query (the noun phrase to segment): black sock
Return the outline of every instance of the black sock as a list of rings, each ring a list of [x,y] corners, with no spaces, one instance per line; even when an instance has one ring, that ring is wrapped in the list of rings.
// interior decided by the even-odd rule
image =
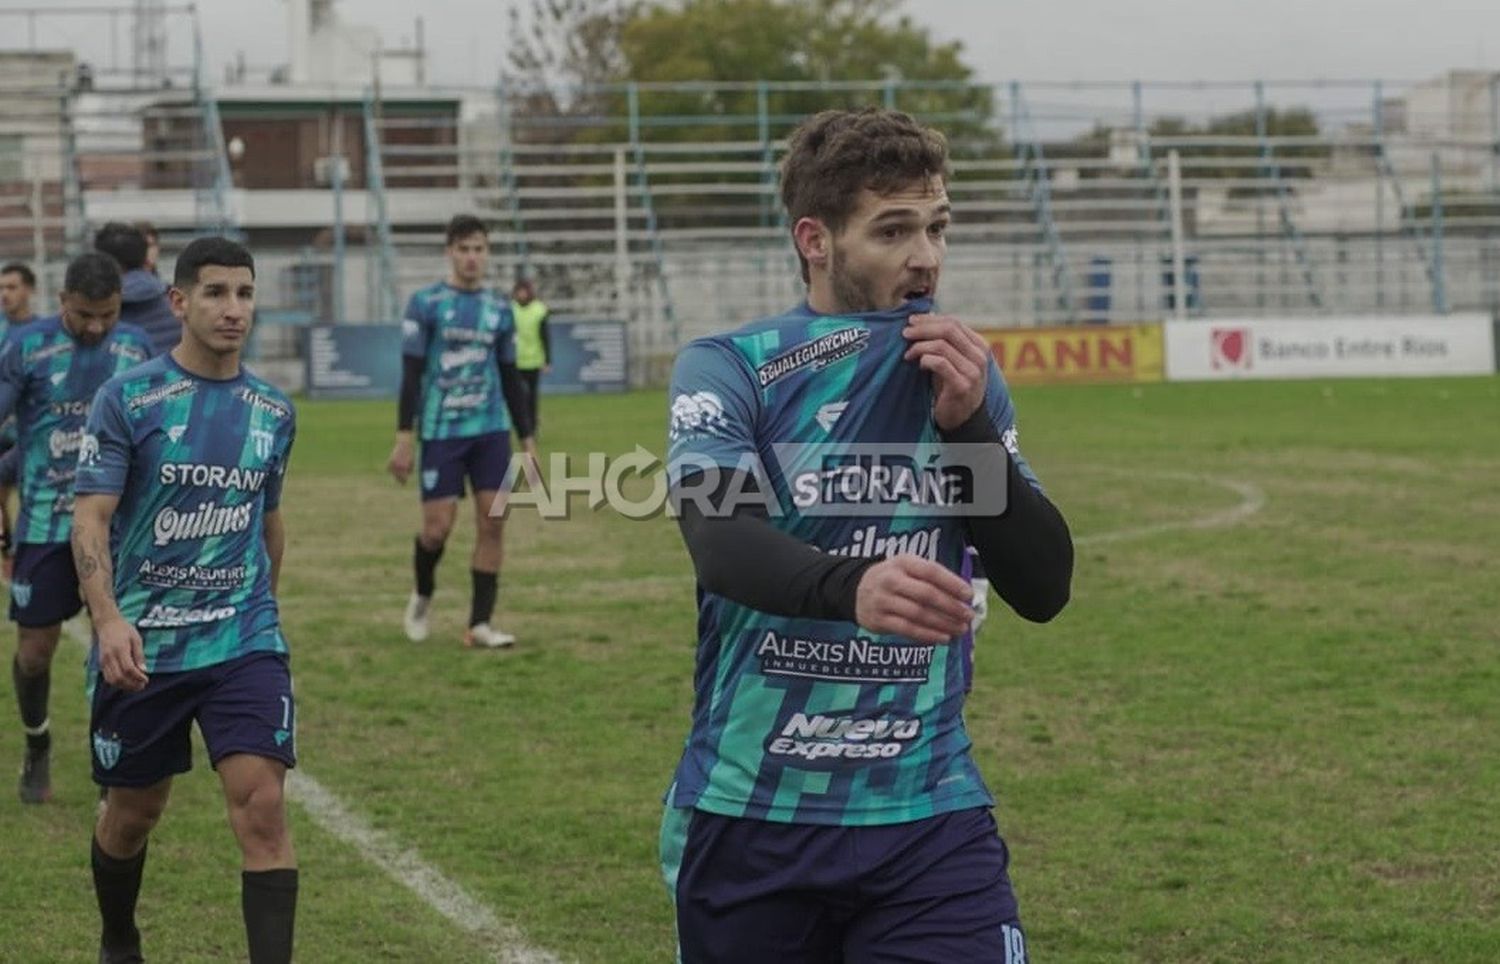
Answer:
[[[22,721],[26,734],[28,751],[34,754],[45,752],[50,748],[50,734],[48,730],[48,709],[50,686],[50,668],[35,676],[23,675],[18,655],[13,659],[12,668],[13,682]]]
[[[423,598],[431,598],[435,590],[435,570],[442,556],[444,548],[441,544],[434,551],[424,547],[419,536],[415,541],[413,561],[415,572],[416,593]]]
[[[292,960],[293,935],[298,883],[298,869],[291,868],[242,873],[242,909],[246,930],[251,964],[286,964]]]
[[[92,868],[95,888],[102,924],[101,940],[104,946],[112,950],[139,949],[140,935],[135,923],[135,910],[142,879],[146,852],[145,845],[135,857],[121,859],[105,854],[95,837],[92,841]]]
[[[489,573],[471,569],[472,587],[471,615],[468,625],[473,626],[489,623],[494,610],[498,593],[498,573]]]

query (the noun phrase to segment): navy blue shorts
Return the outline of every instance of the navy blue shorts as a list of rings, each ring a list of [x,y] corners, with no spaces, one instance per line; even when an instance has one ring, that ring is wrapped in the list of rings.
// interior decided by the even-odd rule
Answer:
[[[70,545],[65,543],[22,543],[16,547],[13,576],[10,591],[10,619],[22,627],[33,628],[49,627],[60,623],[80,612],[82,608],[77,575]]]
[[[145,689],[134,694],[111,686],[100,677],[94,690],[90,728],[94,781],[102,786],[147,787],[192,768],[190,725],[196,718],[213,766],[230,754],[246,753],[277,760],[289,767],[295,766],[295,707],[287,655],[258,651],[214,666],[174,673],[152,673]]]
[[[1008,877],[1008,852],[988,807],[958,811],[908,823],[864,828],[774,823],[668,807],[662,830],[662,869],[675,899],[681,964],[882,964],[890,962],[945,964],[1023,964],[1027,955],[1017,902]]]
[[[421,497],[423,501],[461,497],[465,492],[465,477],[473,492],[498,491],[503,489],[511,457],[510,435],[505,432],[495,432],[473,437],[454,439],[424,440],[421,445],[420,462]]]

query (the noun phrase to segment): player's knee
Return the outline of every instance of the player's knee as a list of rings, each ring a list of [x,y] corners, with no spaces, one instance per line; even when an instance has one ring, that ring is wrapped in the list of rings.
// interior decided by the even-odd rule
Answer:
[[[437,552],[442,550],[451,531],[452,525],[451,521],[439,521],[429,520],[424,522],[419,535],[419,539],[424,549],[430,552]]]
[[[284,789],[278,781],[263,781],[255,784],[233,798],[231,804],[242,841],[251,841],[262,844],[279,842],[286,834]]]
[[[166,806],[166,798],[116,790],[109,793],[101,824],[101,836],[108,843],[115,843],[117,850],[134,851],[147,838],[161,818]]]
[[[52,647],[38,646],[29,646],[24,643],[17,648],[16,662],[22,676],[27,677],[35,677],[47,672],[51,664],[53,652]]]

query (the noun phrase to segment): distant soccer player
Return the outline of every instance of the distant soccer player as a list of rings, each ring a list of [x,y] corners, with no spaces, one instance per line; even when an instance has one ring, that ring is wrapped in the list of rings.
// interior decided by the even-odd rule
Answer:
[[[472,599],[464,645],[493,648],[513,645],[515,637],[490,625],[497,599],[503,546],[503,519],[488,512],[505,479],[511,456],[509,433],[512,422],[529,458],[536,459],[536,448],[524,390],[515,367],[515,328],[508,301],[484,285],[489,240],[483,223],[471,215],[457,215],[447,227],[448,278],[413,294],[403,322],[403,367],[395,444],[387,468],[403,485],[414,467],[413,425],[421,441],[420,473],[421,527],[414,546],[415,587],[404,613],[404,631],[413,642],[426,639],[437,566],[456,517],[458,499],[464,494],[466,478],[475,498],[476,541],[471,560]]]
[[[31,308],[36,285],[35,275],[27,265],[19,262],[12,262],[0,267],[0,347],[11,331],[38,319]],[[8,579],[11,571],[14,533],[9,509],[10,495],[14,489],[18,472],[19,454],[15,449],[15,426],[13,418],[0,421],[0,555]]]
[[[36,319],[31,303],[35,292],[36,282],[35,275],[27,265],[17,262],[12,262],[0,267],[0,317],[0,340],[4,337],[9,327],[26,324]]]
[[[68,264],[61,299],[62,315],[18,329],[0,352],[0,419],[16,414],[21,491],[16,540],[18,547],[10,593],[10,618],[18,624],[18,646],[11,669],[27,745],[18,791],[24,803],[41,803],[51,797],[49,712],[50,670],[63,622],[81,609],[77,576],[68,544],[72,521],[75,470],[84,426],[95,391],[113,375],[149,359],[149,347],[144,331],[118,322],[121,300],[121,275],[113,259],[90,252]]]
[[[950,216],[945,139],[899,112],[870,109],[819,113],[792,134],[780,189],[809,290],[806,302],[782,315],[688,345],[677,358],[671,390],[670,479],[699,583],[696,697],[691,731],[671,789],[662,832],[662,866],[675,898],[682,959],[687,964],[872,961],[1021,963],[1025,942],[991,798],[973,761],[962,715],[968,679],[962,647],[971,623],[973,589],[961,574],[966,543],[975,546],[1000,596],[1024,618],[1045,622],[1060,611],[1070,595],[1072,544],[1064,519],[1044,495],[1016,445],[1012,402],[986,342],[961,320],[934,311]],[[945,501],[914,465],[918,445],[964,443],[974,498]],[[875,444],[890,458],[867,466],[848,455],[850,443]],[[743,499],[759,462],[770,485],[759,508]]]
[[[91,845],[94,881],[102,922],[100,961],[140,961],[141,941],[134,916],[149,836],[168,802],[173,776],[191,769],[190,725],[196,721],[223,788],[231,827],[243,854],[242,907],[252,964],[290,961],[298,877],[283,795],[286,769],[295,764],[296,708],[275,593],[285,541],[279,499],[295,431],[294,410],[282,392],[242,368],[239,357],[250,331],[255,299],[254,263],[248,250],[224,238],[199,238],[186,246],[177,260],[170,300],[184,328],[182,341],[168,354],[113,378],[98,391],[79,453],[73,553],[95,634],[89,669],[94,683],[91,723],[94,779],[108,790]]]
[[[146,236],[135,226],[119,222],[109,222],[96,233],[94,241],[95,248],[114,257],[124,273],[121,318],[142,328],[150,338],[154,354],[164,354],[177,344],[181,336],[181,324],[173,313],[167,295],[167,285],[158,278],[149,262],[151,246]]]

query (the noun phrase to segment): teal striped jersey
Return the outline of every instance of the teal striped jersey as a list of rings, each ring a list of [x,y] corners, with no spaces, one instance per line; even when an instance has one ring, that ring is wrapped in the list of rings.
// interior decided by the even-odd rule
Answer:
[[[264,539],[264,515],[277,509],[295,430],[295,409],[277,388],[244,370],[232,380],[214,380],[188,373],[168,354],[109,380],[96,396],[78,458],[77,492],[119,495],[110,531],[115,592],[121,614],[141,632],[148,672],[175,672],[215,665],[255,651],[287,651],[270,582],[270,562]]]
[[[417,432],[422,440],[465,438],[509,430],[510,422],[500,380],[499,363],[515,363],[515,326],[508,300],[487,289],[465,290],[440,282],[417,291],[410,299],[403,322],[403,355],[425,360]]]
[[[95,345],[82,345],[67,330],[58,316],[13,329],[0,354],[0,417],[15,413],[17,441],[22,460],[18,470],[20,486],[20,512],[16,533],[16,542],[39,544],[68,542],[71,531],[74,496],[73,486],[80,443],[95,391],[115,373],[143,364],[151,355],[146,333],[133,325],[118,323]]]
[[[898,823],[994,802],[972,760],[963,715],[966,685],[960,637],[939,646],[865,630],[851,622],[784,617],[752,609],[699,588],[695,697],[691,730],[668,797],[669,804],[737,817],[812,824],[863,825]],[[806,307],[690,344],[677,356],[671,390],[669,474],[677,487],[699,467],[761,468],[775,500],[770,523],[801,541],[833,554],[873,558],[911,552],[962,573],[966,548],[964,521],[923,496],[924,485],[850,489],[839,483],[844,513],[812,511],[808,497],[829,480],[817,453],[868,445],[904,452],[937,447],[929,376],[902,357],[908,346],[901,333],[910,314],[931,309],[920,300],[895,311],[837,316],[818,315]],[[991,358],[985,407],[1026,479],[1036,480],[1015,446],[1014,414],[1003,379]]]

